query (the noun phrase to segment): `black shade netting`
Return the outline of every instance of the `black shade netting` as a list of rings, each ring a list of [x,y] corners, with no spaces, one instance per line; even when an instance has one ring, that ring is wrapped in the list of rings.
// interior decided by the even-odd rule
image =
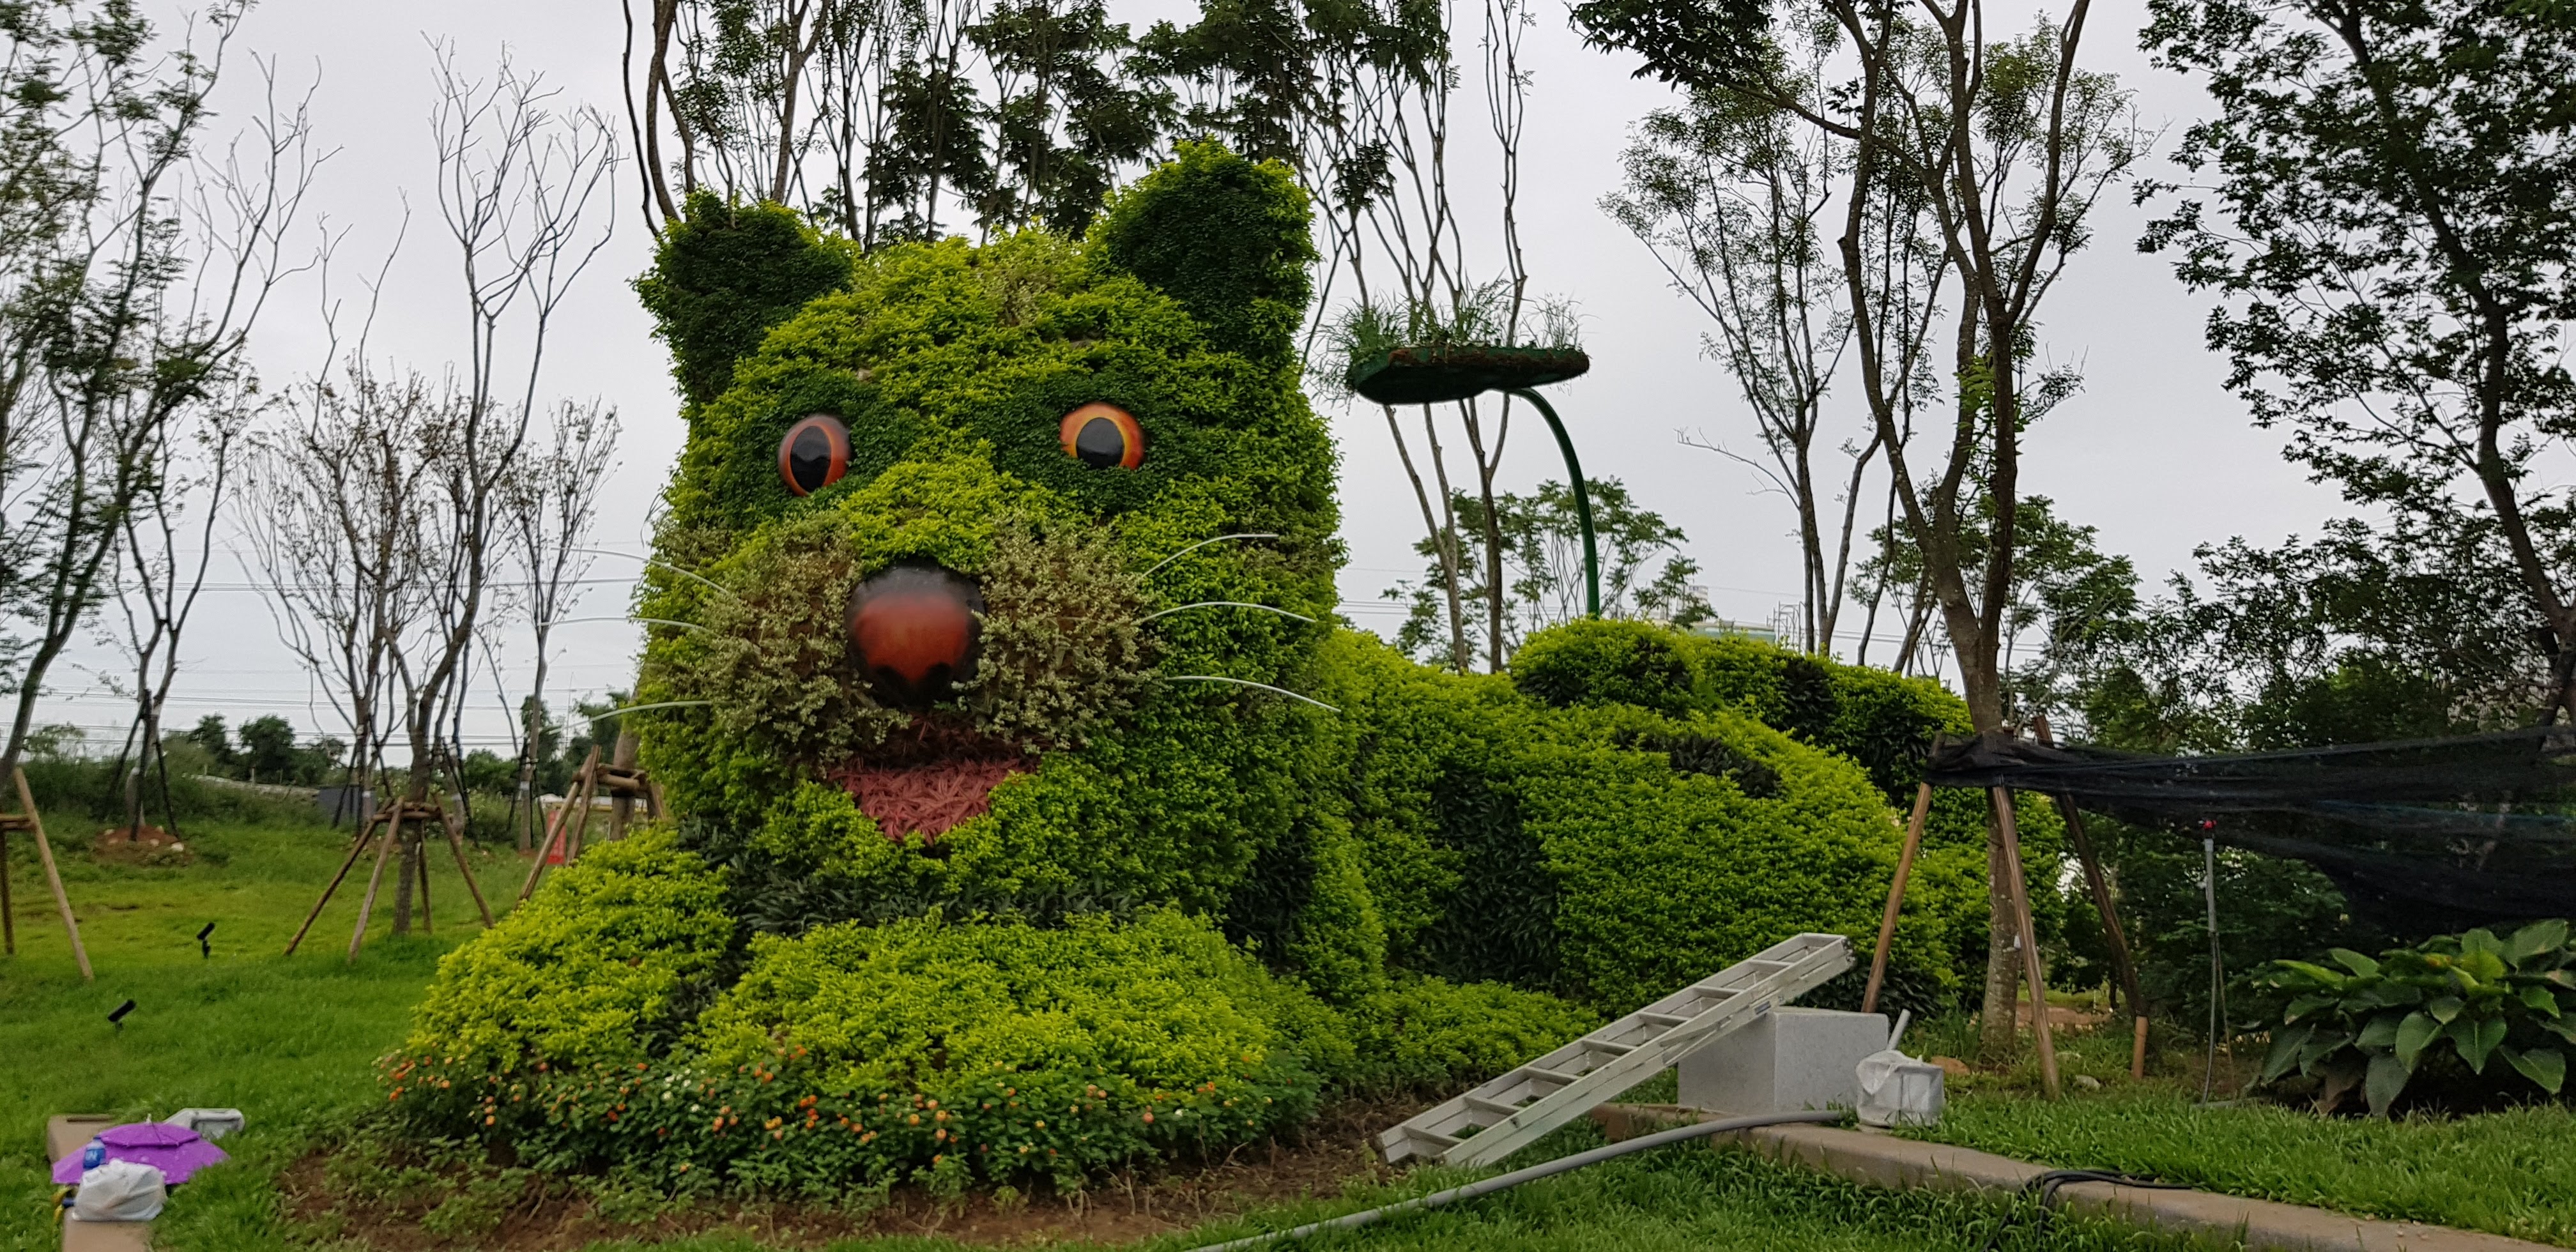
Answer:
[[[2306,862],[2337,881],[2354,912],[2393,932],[2426,934],[2576,913],[2576,727],[2546,727],[2462,737],[2218,756],[2152,757],[2081,747],[2050,747],[1997,735],[1941,746],[1928,761],[1924,780],[1935,786],[2004,787],[2045,794],[2140,827]]]

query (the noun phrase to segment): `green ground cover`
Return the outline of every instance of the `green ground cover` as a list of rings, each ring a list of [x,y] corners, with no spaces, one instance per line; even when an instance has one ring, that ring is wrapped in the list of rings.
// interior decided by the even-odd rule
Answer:
[[[344,889],[295,958],[278,953],[343,847],[340,836],[313,827],[229,825],[189,830],[198,863],[164,870],[97,864],[67,849],[63,865],[100,978],[82,985],[24,843],[12,866],[21,954],[0,969],[0,1246],[28,1252],[57,1246],[39,1137],[44,1116],[65,1110],[158,1115],[187,1104],[240,1106],[252,1114],[252,1129],[226,1142],[239,1164],[210,1172],[178,1193],[157,1234],[170,1251],[286,1248],[312,1240],[280,1218],[275,1176],[316,1140],[378,1099],[369,1063],[396,1043],[440,953],[474,931],[453,866],[440,867],[433,883],[442,923],[435,938],[372,939],[355,967],[342,960],[357,892]],[[2022,1215],[1937,1197],[1890,1196],[1779,1169],[1742,1156],[1684,1147],[1620,1162],[1474,1204],[1335,1239],[1321,1246],[1388,1248],[1751,1248],[1885,1250],[1975,1248],[1999,1230],[2007,1247],[2065,1246]],[[1144,1245],[1168,1249],[1347,1212],[1464,1180],[1446,1172],[1411,1175],[1395,1186],[1282,1209]],[[747,1235],[725,1234],[656,1245],[695,1252],[759,1246]],[[2147,1246],[2124,1231],[2079,1227],[2080,1246]],[[939,1240],[879,1239],[844,1245],[882,1252],[955,1247]],[[494,896],[516,885],[511,861],[495,859],[480,874]],[[217,924],[213,959],[200,958],[192,936],[208,920]],[[128,996],[140,1005],[121,1032],[103,1014]],[[1591,1141],[1581,1126],[1542,1149],[1573,1150]]]
[[[2115,1025],[2058,1036],[2058,1054],[2068,1098],[2055,1104],[2039,1098],[2038,1066],[2026,1046],[2010,1065],[1953,1081],[1944,1122],[1916,1136],[2058,1167],[2113,1169],[2225,1192],[2370,1216],[2431,1222],[2576,1248],[2576,1112],[2564,1106],[2541,1106],[2456,1118],[2409,1117],[2397,1120],[2315,1116],[2298,1107],[2229,1099],[2253,1076],[2265,1049],[2258,1039],[2219,1056],[2213,1094],[2222,1104],[2200,1106],[2204,1054],[2196,1043],[2158,1030],[2145,1081],[2129,1080],[2130,1038]],[[1918,1055],[1974,1055],[1974,1019],[1947,1016],[1911,1030],[1903,1047]],[[2102,1084],[2087,1090],[2078,1075]]]
[[[1867,1188],[1809,1172],[1777,1167],[1744,1152],[1683,1145],[1624,1158],[1475,1201],[1468,1206],[1403,1217],[1368,1231],[1307,1242],[1305,1248],[1513,1250],[1517,1252],[1632,1252],[1776,1249],[1806,1250],[2055,1249],[2069,1250],[2182,1248],[2187,1244],[2120,1225],[2050,1218],[2025,1205],[2005,1206],[1951,1194]],[[1277,1229],[1285,1220],[1307,1221],[1465,1182],[1476,1175],[1450,1171],[1427,1171],[1407,1178],[1403,1187],[1308,1211],[1262,1215],[1258,1229]],[[1511,1162],[1516,1166],[1599,1142],[1585,1123],[1551,1138]],[[1197,1237],[1229,1237],[1252,1232],[1253,1225],[1231,1223],[1202,1231]]]
[[[240,1161],[182,1190],[159,1229],[165,1250],[277,1249],[309,1243],[314,1232],[290,1230],[278,1211],[277,1172],[379,1098],[369,1064],[396,1043],[439,955],[475,930],[452,864],[433,879],[441,924],[435,938],[373,939],[355,967],[342,960],[358,892],[345,889],[295,958],[278,953],[343,847],[340,836],[313,827],[229,825],[190,830],[199,863],[169,870],[100,865],[71,852],[64,867],[100,976],[93,986],[80,983],[24,844],[12,866],[21,953],[0,974],[0,1240],[5,1252],[55,1247],[39,1140],[43,1116],[66,1110],[158,1115],[187,1104],[245,1107],[253,1129],[226,1143]],[[2276,1108],[2188,1110],[2176,1080],[2043,1106],[2010,1091],[2010,1077],[1961,1093],[1943,1138],[2057,1164],[2152,1170],[2210,1187],[2496,1230],[2576,1245],[2576,1128],[2565,1113],[2534,1111],[2444,1123],[2325,1122]],[[1888,1250],[1999,1247],[2161,1247],[2124,1229],[2078,1225],[2045,1230],[2030,1215],[1948,1197],[1867,1190],[1721,1152],[1679,1147],[1318,1245],[1438,1249],[1751,1248]],[[1141,1245],[1162,1250],[1328,1216],[1459,1182],[1465,1175],[1422,1172],[1386,1188],[1271,1211]],[[756,1247],[748,1235],[718,1235],[658,1245],[693,1252]],[[504,897],[516,886],[515,860],[494,858],[480,872],[490,893]],[[955,1247],[939,1240],[882,1239],[842,1245],[877,1252]],[[2117,1069],[2081,1038],[2068,1049],[2076,1073]],[[130,996],[140,1005],[121,1032],[105,1023],[106,1010]],[[1591,1132],[1578,1126],[1531,1155],[1583,1147]],[[209,920],[217,924],[213,959],[199,957],[192,935]]]
[[[2576,1115],[2563,1107],[2537,1107],[2452,1119],[2325,1118],[2268,1103],[2195,1108],[2195,1093],[2177,1081],[2115,1086],[2054,1103],[2015,1091],[1966,1092],[1951,1101],[1942,1124],[1917,1136],[2066,1168],[2116,1169],[2213,1190],[2374,1216],[2432,1222],[2576,1248]]]
[[[377,926],[356,966],[343,959],[364,881],[342,889],[296,957],[279,953],[346,847],[345,836],[316,826],[190,826],[185,832],[199,860],[181,868],[142,868],[95,863],[76,850],[60,849],[63,872],[98,979],[83,985],[25,838],[13,839],[11,875],[20,953],[0,970],[0,1250],[57,1247],[46,1204],[53,1193],[40,1152],[43,1118],[66,1111],[159,1116],[190,1105],[245,1108],[250,1131],[226,1142],[247,1168],[215,1171],[185,1190],[165,1221],[164,1247],[277,1246],[280,1239],[267,1177],[301,1149],[313,1129],[377,1100],[370,1062],[394,1044],[440,953],[473,932],[471,905],[451,859],[433,868],[436,938],[387,939],[388,911],[380,901]],[[506,896],[517,888],[512,873],[496,861],[479,873],[489,894]],[[193,935],[209,921],[216,923],[212,958],[201,957]],[[139,1006],[118,1031],[104,1014],[128,997]],[[50,824],[61,843],[91,828],[59,818]]]

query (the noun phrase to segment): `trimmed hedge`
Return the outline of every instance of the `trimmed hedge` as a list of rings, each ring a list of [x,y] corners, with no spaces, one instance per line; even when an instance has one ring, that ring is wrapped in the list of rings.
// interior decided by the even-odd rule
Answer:
[[[1286,171],[1197,144],[1117,198],[1083,242],[1027,231],[979,248],[956,239],[859,254],[777,210],[694,197],[639,287],[675,354],[690,430],[637,613],[689,626],[652,626],[636,696],[644,759],[682,817],[675,830],[596,850],[517,916],[448,958],[405,1050],[388,1060],[389,1107],[427,1134],[480,1136],[539,1164],[629,1166],[668,1189],[806,1190],[1051,1178],[1060,1186],[1141,1155],[1220,1150],[1296,1123],[1325,1092],[1436,1088],[1487,1076],[1800,929],[1870,936],[1897,846],[1887,798],[1912,786],[1910,743],[1958,712],[1928,685],[1624,625],[1590,623],[1533,638],[1510,678],[1431,672],[1335,625],[1334,445],[1300,393],[1291,336],[1308,298],[1306,204]],[[981,671],[926,714],[881,706],[851,666],[843,619],[858,582],[900,561],[933,561],[983,584]],[[903,734],[1016,765],[980,814],[931,837],[889,838],[833,779]],[[1983,940],[1978,842],[1942,838],[1927,854],[1895,955],[1895,1002],[1930,1007],[1955,997],[1961,935]],[[820,411],[850,428],[847,476],[800,498],[778,480],[782,432]],[[1126,408],[1146,435],[1141,465],[1103,470],[1064,453],[1059,419],[1095,400]],[[1237,683],[1265,684],[1341,707],[1334,713]]]
[[[684,983],[711,970],[733,934],[734,922],[722,909],[722,879],[697,856],[678,849],[669,832],[649,829],[623,840],[598,845],[577,862],[553,873],[535,896],[476,939],[444,956],[394,1065],[434,1062],[449,1082],[553,1068],[632,1063],[648,1056]]]
[[[1737,712],[1859,764],[1890,807],[1910,812],[1934,736],[1973,733],[1965,703],[1934,681],[1808,656],[1757,639],[1703,637],[1641,622],[1586,620],[1535,634],[1512,660],[1513,683],[1534,698],[1562,707],[1635,705],[1666,712]],[[2081,906],[2062,888],[2056,870],[2068,856],[2063,820],[2048,797],[2016,792],[2015,804],[2035,927],[2052,960],[2068,956],[2069,928]],[[1946,894],[1984,880],[1990,808],[1988,798],[1971,789],[1936,789],[1925,832],[1926,861],[1951,865],[1966,878],[1959,884],[1921,880],[1909,892],[1909,910],[1919,890]],[[1982,888],[1931,907],[1939,921],[1923,935],[1946,948],[1948,967],[1974,981],[1987,963],[1986,902]],[[1906,998],[1933,990],[1923,984],[1892,993]],[[1939,986],[1965,985],[1943,976]],[[1845,998],[1857,1006],[1857,988]]]
[[[1415,666],[1368,636],[1340,635],[1327,650],[1355,759],[1354,817],[1397,961],[1459,980],[1497,979],[1570,997],[1603,1013],[1627,1011],[1803,929],[1847,933],[1867,956],[1901,837],[1886,801],[1858,766],[1723,706],[1697,710],[1676,635],[1612,623],[1588,623],[1535,635],[1521,657],[1561,681],[1562,709],[1525,696],[1517,659],[1514,677],[1456,676]],[[1926,1010],[1954,1003],[1960,988],[1958,948],[1971,935],[1983,952],[1982,842],[1974,849],[1936,845],[1923,854],[1891,961],[1890,1005]],[[1590,698],[1592,681],[1625,699]]]

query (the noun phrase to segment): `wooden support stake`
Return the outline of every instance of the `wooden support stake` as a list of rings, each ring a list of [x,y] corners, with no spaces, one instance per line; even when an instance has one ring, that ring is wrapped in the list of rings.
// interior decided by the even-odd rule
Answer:
[[[2053,798],[2063,814],[2071,841],[2104,927],[2104,935],[2123,994],[2133,1018],[2132,1079],[2143,1079],[2148,1029],[2146,1012],[2131,954],[2107,878],[2091,845],[2080,813],[2070,796],[2060,795]],[[2035,736],[2043,746],[2055,746],[2045,716],[2034,719]]]
[[[594,760],[593,769],[585,780],[580,793],[580,803],[569,819],[571,823],[566,838],[566,861],[569,866],[583,851],[583,837],[597,797],[598,770]]]
[[[23,815],[35,840],[43,870],[56,903],[78,966],[85,982],[94,982],[94,974],[77,926],[77,922],[62,883],[38,809],[33,800],[23,767],[13,771],[15,788]]]
[[[368,846],[381,814],[369,815],[362,823],[343,862],[285,948],[285,955],[292,955],[332,896],[345,879],[349,871]]]
[[[609,841],[623,840],[633,812],[635,792],[629,784],[632,780],[627,775],[633,771],[640,747],[637,734],[619,718],[620,728],[615,740],[612,765],[621,772],[620,785],[615,789],[610,824]]]
[[[1875,1013],[1889,959],[1889,953],[1903,898],[1926,824],[1933,791],[1929,783],[1920,786],[1905,830],[1899,860],[1884,911],[1861,1011]]]
[[[5,945],[5,955],[15,956],[14,915],[10,885],[8,831],[6,826],[0,826],[0,945]]]
[[[442,808],[442,816],[449,844],[458,864],[467,889],[478,909],[483,925],[488,929],[494,925],[494,918],[479,890],[479,886],[469,861],[462,830],[462,818],[448,814]]]
[[[420,917],[423,936],[429,936],[435,934],[431,915],[430,892],[430,872],[425,837],[419,855],[413,864],[416,870],[420,900]],[[420,814],[414,814],[416,828],[419,823]]]
[[[2057,801],[2104,927],[2104,935],[2134,1023],[2131,1073],[2133,1080],[2144,1078],[2148,1020],[2135,968],[2106,876],[2093,852],[2080,813],[2068,798],[2061,797]]]
[[[348,961],[354,965],[380,888],[388,856],[398,841],[402,815],[399,800],[392,807],[385,833],[380,837],[367,891],[363,898],[347,954]]]
[[[1999,826],[2003,856],[2002,870],[2033,1004],[2034,1035],[2045,1095],[2053,1100],[2061,1097],[2060,1080],[2051,1030],[2048,1024],[2045,977],[2029,907],[2010,790],[1998,786],[1990,791]]]
[[[563,834],[564,824],[568,819],[568,800],[566,805],[560,805],[552,817],[544,823],[544,837],[539,841],[535,858],[516,898],[520,902],[525,902],[532,894]]]
[[[563,846],[566,863],[570,864],[577,854],[577,847],[570,842],[572,834],[571,819],[576,800],[585,811],[590,802],[591,787],[599,761],[599,750],[595,744],[572,780],[565,803],[558,808],[518,897],[523,902],[530,897],[542,877],[550,856],[559,843]]]

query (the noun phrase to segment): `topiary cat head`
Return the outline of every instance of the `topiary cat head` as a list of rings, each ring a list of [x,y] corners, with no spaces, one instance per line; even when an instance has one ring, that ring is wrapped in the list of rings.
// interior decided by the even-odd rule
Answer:
[[[640,289],[677,356],[691,424],[642,615],[653,625],[641,702],[671,704],[647,735],[647,759],[683,811],[757,847],[810,921],[944,898],[1021,908],[1042,900],[1169,900],[1219,911],[1310,802],[1292,743],[1315,725],[1296,698],[1334,602],[1334,451],[1299,390],[1292,336],[1304,317],[1312,252],[1304,198],[1285,170],[1196,144],[1116,199],[1084,241],[1022,233],[978,248],[956,239],[862,256],[778,211],[695,200]],[[840,905],[810,899],[819,879],[842,883]]]

